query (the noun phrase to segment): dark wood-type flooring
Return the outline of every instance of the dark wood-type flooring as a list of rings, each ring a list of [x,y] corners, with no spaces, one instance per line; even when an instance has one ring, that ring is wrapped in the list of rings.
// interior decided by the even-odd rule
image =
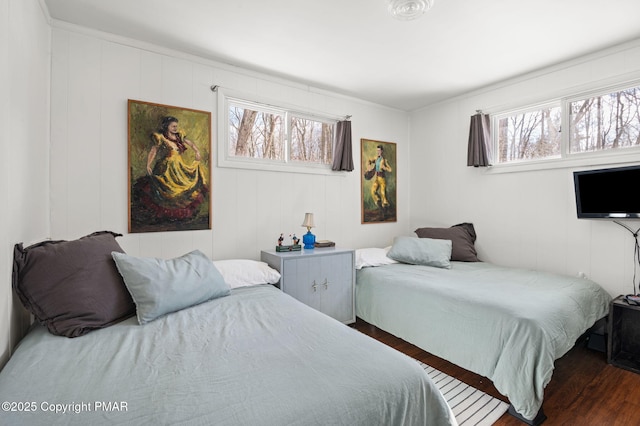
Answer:
[[[551,381],[546,388],[543,408],[547,418],[542,426],[565,425],[596,426],[623,425],[640,425],[640,374],[615,367],[606,363],[606,354],[590,349],[582,341],[563,357],[556,361],[554,373]],[[495,388],[491,381],[428,353],[413,345],[365,322],[358,318],[354,326],[358,330],[404,353],[495,397],[508,402]],[[524,426],[524,423],[505,413],[494,426]]]

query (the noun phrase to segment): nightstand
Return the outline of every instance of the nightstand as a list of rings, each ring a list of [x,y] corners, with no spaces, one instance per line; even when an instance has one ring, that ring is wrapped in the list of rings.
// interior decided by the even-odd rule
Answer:
[[[630,305],[626,302],[624,296],[619,296],[611,302],[609,316],[608,332],[609,336],[607,356],[609,363],[617,367],[623,368],[640,374],[640,306]]]
[[[344,249],[332,247],[290,252],[261,251],[261,260],[280,272],[281,278],[279,285],[281,290],[307,305],[332,317],[346,324],[355,323],[355,251],[351,249]]]

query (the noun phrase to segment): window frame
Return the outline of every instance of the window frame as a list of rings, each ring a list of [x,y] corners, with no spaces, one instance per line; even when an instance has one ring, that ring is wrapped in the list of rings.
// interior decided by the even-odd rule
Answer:
[[[280,164],[284,161],[275,159],[265,158],[246,157],[233,155],[230,151],[229,140],[229,111],[231,106],[237,106],[246,109],[253,109],[261,113],[267,113],[281,116],[283,122],[282,126],[283,140],[283,145],[282,149],[284,158],[286,158],[287,152],[286,135],[287,119],[286,112],[282,109],[271,106],[232,97],[227,97],[225,113],[225,122],[226,138],[223,142],[227,145],[225,148],[227,157],[235,161],[237,158],[243,161],[263,163],[261,162],[276,164]]]
[[[569,126],[570,120],[570,105],[572,102],[581,101],[599,96],[614,94],[625,90],[640,87],[640,80],[627,83],[584,92],[574,96],[566,97],[564,100],[566,104],[566,110],[567,126]],[[591,151],[572,153],[569,138],[571,133],[567,131],[567,155],[570,156],[592,153],[603,153],[613,151],[626,152],[627,150],[640,151],[640,145],[629,147],[613,148],[596,151]]]
[[[593,97],[610,94],[640,86],[640,79],[635,79],[586,90],[541,102],[529,104],[501,110],[495,113],[491,113],[491,123],[492,165],[487,169],[494,173],[537,170],[601,165],[633,163],[639,162],[640,146],[582,152],[570,152],[570,106],[571,102],[581,101]],[[560,156],[536,159],[522,160],[503,163],[498,163],[499,131],[499,119],[547,107],[558,103],[561,109]]]
[[[492,154],[493,158],[491,160],[492,164],[497,166],[522,164],[529,163],[537,163],[545,161],[550,161],[557,160],[563,157],[564,150],[563,143],[563,135],[562,128],[564,120],[562,105],[560,99],[556,99],[542,103],[532,104],[527,106],[502,112],[491,116]],[[516,160],[503,163],[498,162],[499,154],[499,134],[500,120],[510,117],[531,112],[538,111],[544,108],[560,107],[561,120],[560,143],[560,152],[559,156],[520,160]]]
[[[294,117],[300,119],[314,121],[320,123],[329,124],[333,126],[331,146],[332,160],[335,153],[336,142],[335,139],[335,127],[337,123],[337,120],[327,118],[298,111],[289,110],[286,120],[286,128],[288,143],[286,144],[287,162],[294,164],[298,164],[302,165],[327,167],[331,168],[332,163],[326,163],[328,164],[307,162],[291,159],[290,153],[292,140],[292,122],[291,118]]]
[[[289,159],[291,125],[290,120],[291,115],[305,119],[334,124],[341,119],[334,116],[320,112],[305,110],[297,106],[274,101],[262,97],[254,96],[218,87],[217,92],[218,124],[218,151],[217,167],[283,172],[328,175],[342,172],[331,171],[331,164],[311,163]],[[279,160],[260,158],[238,157],[230,153],[229,134],[229,109],[231,105],[246,106],[250,108],[254,107],[260,111],[282,113],[285,121],[283,126],[284,138],[284,160]],[[332,138],[332,151],[335,156],[335,126]]]

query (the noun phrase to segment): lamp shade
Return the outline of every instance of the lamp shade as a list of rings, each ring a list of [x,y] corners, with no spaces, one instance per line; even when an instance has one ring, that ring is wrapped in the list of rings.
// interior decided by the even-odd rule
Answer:
[[[313,213],[305,213],[305,217],[302,225],[301,226],[309,228],[315,227],[314,222]]]

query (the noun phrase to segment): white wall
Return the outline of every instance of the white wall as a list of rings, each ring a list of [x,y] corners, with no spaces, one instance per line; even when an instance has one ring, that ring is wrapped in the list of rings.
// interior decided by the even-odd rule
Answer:
[[[634,237],[627,231],[610,221],[580,220],[576,218],[572,173],[572,168],[506,173],[500,173],[466,167],[469,120],[478,108],[489,113],[543,101],[620,81],[640,78],[640,40],[490,87],[413,112],[410,116],[411,141],[410,148],[410,226],[412,230],[422,226],[448,226],[465,221],[474,222],[478,236],[477,245],[481,259],[498,264],[544,270],[572,275],[583,272],[606,288],[613,295],[626,294],[632,291]],[[640,155],[634,155],[627,160],[640,162]],[[635,230],[640,223],[631,222]]]
[[[127,233],[127,98],[208,111],[212,111],[214,123],[213,164],[216,164],[217,114],[216,94],[209,89],[212,84],[335,116],[352,114],[355,172],[330,176],[245,170],[214,167],[212,182],[212,230],[201,231],[128,234],[118,241],[128,253],[141,256],[173,257],[198,248],[214,259],[237,258],[258,259],[261,249],[273,249],[280,233],[304,233],[301,225],[305,212],[314,212],[317,226],[314,231],[318,239],[331,239],[344,248],[388,244],[394,235],[406,231],[408,224],[408,197],[404,186],[408,180],[408,115],[404,112],[254,73],[152,46],[54,22],[52,52],[51,146],[51,233],[53,238],[71,239],[102,229]],[[397,223],[361,225],[360,200],[360,137],[398,143],[398,219]]]
[[[258,259],[260,250],[272,248],[280,232],[304,232],[300,225],[305,211],[315,212],[318,238],[335,240],[339,245],[353,248],[388,245],[394,237],[425,225],[447,226],[463,221],[474,221],[479,237],[477,244],[482,259],[506,265],[522,266],[571,274],[583,271],[614,294],[631,292],[633,241],[628,232],[610,222],[575,220],[570,169],[497,174],[466,167],[466,148],[469,117],[479,108],[489,112],[511,105],[534,102],[604,81],[640,76],[640,43],[631,44],[419,110],[411,114],[148,45],[54,22],[51,28],[38,0],[0,0],[0,126],[12,134],[3,138],[0,191],[7,207],[0,210],[0,273],[6,283],[0,287],[0,366],[7,358],[26,320],[13,297],[10,284],[12,248],[16,242],[30,243],[46,238],[73,239],[97,230],[108,229],[126,234],[119,241],[128,253],[143,256],[174,257],[197,247],[215,259],[241,257]],[[211,111],[216,120],[216,96],[208,88],[213,84],[336,115],[352,114],[355,172],[330,176],[214,168],[212,191],[213,230],[140,234],[127,234],[127,98]],[[359,144],[361,137],[398,143],[398,223],[361,225]],[[215,165],[217,134],[214,130],[212,151]]]
[[[19,242],[31,243],[49,236],[49,208],[48,197],[49,151],[48,146],[50,29],[47,16],[38,0],[0,0],[0,127],[3,131],[0,161],[0,193],[2,205],[0,211],[0,266],[0,366],[4,365],[29,320],[12,290],[11,284],[13,245]]]

